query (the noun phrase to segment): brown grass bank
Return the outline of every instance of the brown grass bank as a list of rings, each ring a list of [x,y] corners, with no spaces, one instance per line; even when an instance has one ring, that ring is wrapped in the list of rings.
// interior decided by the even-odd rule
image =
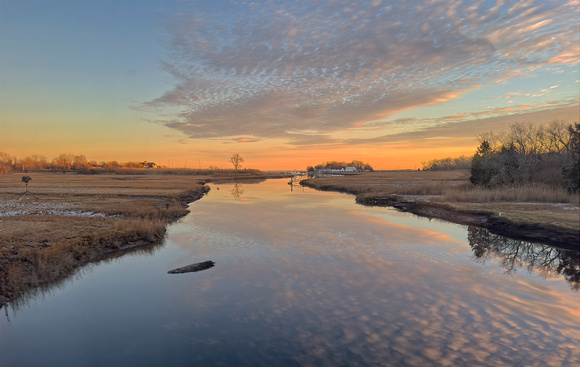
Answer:
[[[0,307],[31,290],[58,280],[72,273],[81,266],[101,258],[104,254],[128,248],[161,241],[165,233],[167,224],[180,218],[188,213],[187,204],[199,199],[208,191],[207,182],[213,181],[262,180],[277,176],[269,175],[256,171],[235,173],[230,170],[219,173],[196,174],[176,172],[169,174],[95,174],[87,175],[38,172],[25,174],[33,178],[28,187],[34,196],[21,196],[25,189],[21,174],[0,175]]]
[[[578,251],[580,238],[580,199],[578,194],[571,194],[564,190],[542,185],[511,187],[492,189],[483,189],[469,184],[467,171],[393,171],[389,172],[370,172],[342,176],[313,178],[302,181],[303,185],[321,190],[345,192],[356,195],[356,202],[367,205],[392,206],[400,210],[431,218],[437,218],[461,224],[471,225],[488,229],[493,233],[516,239],[542,243],[562,248]]]

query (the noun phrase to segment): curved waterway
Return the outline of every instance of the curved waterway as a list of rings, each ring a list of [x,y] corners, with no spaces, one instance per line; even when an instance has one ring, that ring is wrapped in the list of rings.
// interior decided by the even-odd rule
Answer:
[[[432,366],[580,366],[580,296],[578,290],[578,255],[543,246],[506,239],[482,230],[438,221],[431,221],[390,209],[356,205],[352,196],[289,186],[285,180],[271,180],[260,184],[214,185],[208,196],[190,205],[191,214],[170,226],[164,244],[89,266],[69,280],[7,309],[0,317],[0,366]],[[216,265],[203,271],[168,275],[171,269],[210,260]]]

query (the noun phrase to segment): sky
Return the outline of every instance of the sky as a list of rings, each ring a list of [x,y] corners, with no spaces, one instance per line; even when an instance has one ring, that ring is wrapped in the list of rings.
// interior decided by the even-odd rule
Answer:
[[[61,153],[84,154],[90,161],[150,161],[176,168],[231,167],[228,157],[237,152],[245,159],[244,167],[268,170],[281,169],[294,170],[331,160],[368,162],[376,169],[417,169],[427,160],[473,154],[478,144],[475,136],[491,130],[502,130],[517,122],[545,123],[555,119],[580,121],[580,56],[579,1],[515,0],[458,1],[454,0],[286,1],[75,0],[0,0],[0,151],[22,158],[36,154],[52,159]]]

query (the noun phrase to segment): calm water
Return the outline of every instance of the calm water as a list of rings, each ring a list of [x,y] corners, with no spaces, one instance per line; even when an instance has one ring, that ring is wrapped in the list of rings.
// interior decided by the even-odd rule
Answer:
[[[355,205],[353,196],[290,187],[280,179],[256,185],[214,185],[208,196],[190,206],[191,214],[169,228],[166,243],[91,266],[45,294],[38,295],[0,315],[0,366],[338,366],[409,365],[476,366],[480,365],[563,366],[580,365],[580,294],[571,288],[578,287],[577,255],[569,256],[546,247],[512,241],[475,229],[416,217],[385,208],[374,208]],[[166,274],[169,269],[213,259],[215,267],[198,273]]]

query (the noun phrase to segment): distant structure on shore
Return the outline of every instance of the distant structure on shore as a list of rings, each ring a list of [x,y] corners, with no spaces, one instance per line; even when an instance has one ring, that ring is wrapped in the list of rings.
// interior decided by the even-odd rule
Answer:
[[[332,169],[324,168],[316,168],[315,171],[318,172],[325,172],[340,173],[359,172],[359,171],[356,167],[350,166],[345,167]]]
[[[158,168],[158,167],[154,162],[150,162],[144,161],[145,162],[141,162],[142,167],[145,168]]]
[[[318,165],[314,166],[308,166],[307,169],[308,172],[328,173],[350,173],[368,171],[374,171],[371,165],[367,163],[356,160],[351,161],[353,162],[348,162],[328,161]]]

